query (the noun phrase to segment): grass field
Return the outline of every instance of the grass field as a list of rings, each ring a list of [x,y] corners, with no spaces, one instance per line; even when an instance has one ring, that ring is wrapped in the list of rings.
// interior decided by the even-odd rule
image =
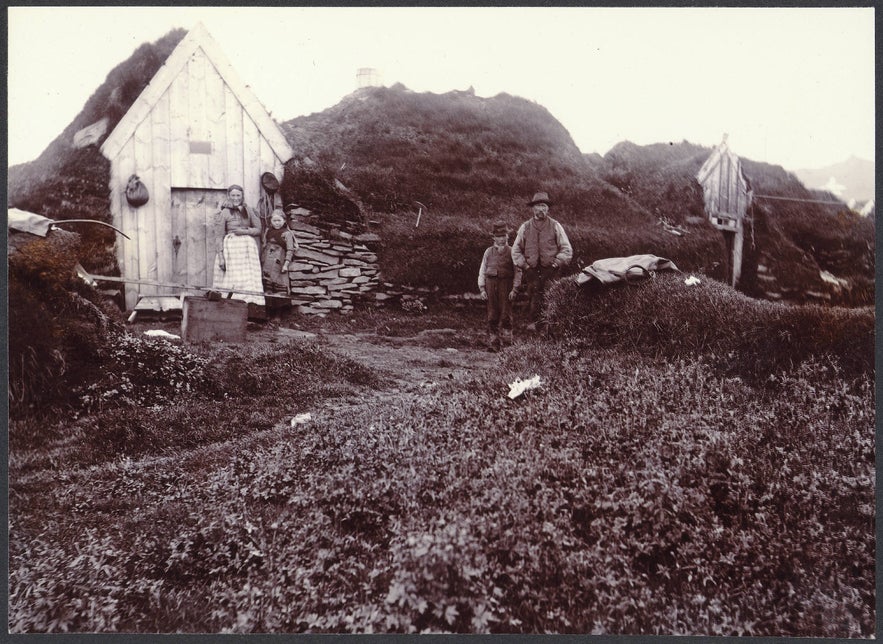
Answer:
[[[124,340],[89,393],[91,407],[62,417],[20,418],[10,426],[10,629],[13,633],[58,631],[185,632],[419,632],[584,633],[870,637],[874,632],[874,376],[861,361],[840,360],[823,345],[784,361],[759,361],[746,373],[732,368],[741,350],[735,332],[714,348],[689,335],[675,351],[662,351],[671,338],[661,331],[633,345],[635,325],[624,325],[616,342],[612,323],[600,334],[559,330],[552,338],[517,334],[517,345],[495,355],[481,349],[481,311],[431,304],[426,315],[371,310],[329,322],[291,318],[251,332],[247,345],[189,348],[142,340]],[[715,304],[757,321],[806,316],[798,307],[758,313],[725,286],[705,284]],[[663,279],[644,287],[642,300],[667,299],[671,330],[696,315]],[[542,386],[510,401],[507,382],[540,374]],[[601,315],[598,308],[586,309],[560,284],[572,316]],[[832,328],[856,329],[835,310],[815,315]],[[606,294],[635,314],[631,288]],[[172,366],[162,381],[147,378],[151,361]],[[277,332],[275,325],[317,334],[298,338]],[[805,322],[788,327],[795,333],[819,328]],[[290,422],[299,413],[312,414],[304,425]]]

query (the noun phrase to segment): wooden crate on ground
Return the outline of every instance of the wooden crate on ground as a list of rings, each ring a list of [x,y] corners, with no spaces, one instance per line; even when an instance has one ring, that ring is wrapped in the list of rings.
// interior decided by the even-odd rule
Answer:
[[[226,342],[241,342],[245,340],[248,312],[248,304],[242,301],[230,299],[210,300],[204,297],[186,296],[183,301],[182,338],[185,342],[221,341]]]

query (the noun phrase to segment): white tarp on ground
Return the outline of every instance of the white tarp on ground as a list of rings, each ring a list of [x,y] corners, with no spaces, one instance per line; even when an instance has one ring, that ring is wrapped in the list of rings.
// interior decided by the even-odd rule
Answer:
[[[15,208],[8,208],[8,228],[14,230],[34,234],[45,238],[55,221],[40,215]]]
[[[113,225],[100,221],[89,219],[69,219],[57,221],[37,214],[15,208],[8,208],[8,229],[32,234],[45,237],[54,226],[77,223],[96,224],[111,228],[125,237],[129,239],[127,235]]]
[[[584,284],[594,279],[604,284],[608,284],[642,278],[651,273],[663,270],[679,270],[675,264],[670,260],[649,254],[642,254],[625,257],[608,258],[595,261],[590,266],[583,268],[577,277],[577,284]]]

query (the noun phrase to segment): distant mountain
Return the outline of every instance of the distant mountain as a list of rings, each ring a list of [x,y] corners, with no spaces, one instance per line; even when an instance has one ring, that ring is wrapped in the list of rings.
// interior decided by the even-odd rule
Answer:
[[[853,156],[842,162],[821,168],[795,170],[794,173],[806,187],[818,190],[824,190],[833,194],[848,203],[852,199],[862,203],[874,198],[875,184],[875,162]]]

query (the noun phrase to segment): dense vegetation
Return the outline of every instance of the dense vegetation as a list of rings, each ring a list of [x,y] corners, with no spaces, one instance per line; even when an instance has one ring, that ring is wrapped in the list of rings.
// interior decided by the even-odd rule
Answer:
[[[716,281],[703,278],[698,284],[688,286],[682,273],[659,273],[654,279],[610,287],[594,282],[582,287],[571,280],[558,281],[550,291],[546,310],[550,331],[557,338],[572,342],[579,346],[602,347],[671,359],[687,355],[700,356],[726,374],[761,383],[778,370],[791,369],[814,356],[825,356],[847,378],[874,376],[875,314],[872,307],[850,309],[809,305],[794,306],[751,299]]]
[[[56,229],[46,239],[22,233],[10,233],[8,244],[8,319],[9,413],[14,416],[39,414],[47,405],[56,407],[72,404],[78,384],[92,375],[99,366],[96,358],[101,350],[107,334],[122,328],[119,311],[76,276],[74,269],[80,249],[80,235]]]
[[[104,374],[82,391],[92,412],[77,419],[14,421],[10,429],[10,629],[14,632],[56,631],[657,633],[853,637],[874,633],[874,402],[871,377],[863,365],[849,368],[822,349],[805,351],[794,366],[767,364],[764,379],[730,370],[693,335],[684,340],[680,357],[665,351],[670,334],[643,334],[643,345],[631,347],[638,323],[626,324],[610,304],[606,323],[595,333],[520,341],[519,350],[502,353],[496,368],[416,394],[386,389],[386,376],[304,342],[235,348],[184,347],[126,336],[116,343]],[[670,298],[674,285],[658,279],[643,286],[645,297],[670,303],[657,317],[674,330],[691,327],[696,309]],[[747,319],[746,299],[718,285],[698,292]],[[543,384],[515,401],[506,398],[507,382],[539,373]],[[819,309],[818,318],[847,334],[855,327],[830,309]],[[162,364],[168,381],[187,384],[162,391],[152,376]],[[314,414],[311,424],[288,423],[303,410]],[[591,302],[572,303],[572,314]]]
[[[551,337],[519,340],[519,350],[502,353],[496,368],[417,393],[395,389],[387,375],[310,342],[188,347],[130,334],[85,285],[70,277],[72,233],[58,233],[17,247],[10,259],[10,357],[23,362],[10,373],[10,627],[11,631],[560,632],[869,636],[874,628],[874,481],[873,310],[786,306],[752,300],[717,282],[687,287],[679,274],[592,293],[564,280],[553,286],[547,311]],[[481,333],[480,312],[408,314],[406,326],[392,314],[366,312],[341,327],[348,332],[364,326],[398,334],[430,324],[455,327],[460,336]],[[506,383],[537,373],[544,383],[514,402],[506,398]],[[312,411],[314,421],[301,426],[288,421],[300,412]]]

